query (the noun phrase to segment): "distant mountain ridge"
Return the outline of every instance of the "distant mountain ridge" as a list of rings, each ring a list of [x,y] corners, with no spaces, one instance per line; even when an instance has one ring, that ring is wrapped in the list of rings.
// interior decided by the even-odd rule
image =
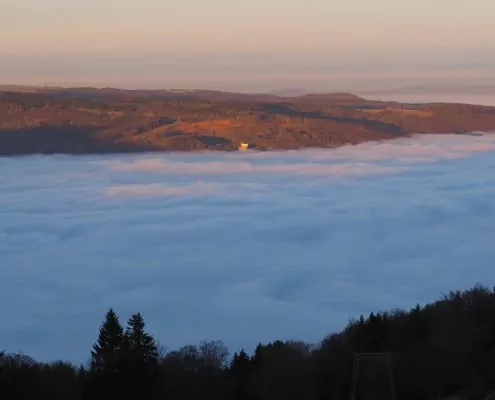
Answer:
[[[270,92],[268,94],[277,96],[282,97],[296,97],[306,95],[311,93],[312,92],[302,88],[289,88],[287,89],[283,89]]]
[[[302,94],[294,97],[265,94],[233,93],[209,90],[128,90],[109,88],[94,88],[20,87],[0,85],[0,155],[65,153],[72,154],[213,149],[211,150],[237,150],[243,143],[261,150],[319,147],[329,148],[375,140],[383,140],[407,136],[413,133],[463,133],[481,131],[495,131],[495,107],[480,106],[465,104],[403,104],[395,102],[371,101],[349,93]]]
[[[437,84],[435,85],[419,85],[383,90],[378,90],[362,91],[362,93],[368,94],[383,94],[387,95],[400,94],[398,95],[407,94],[454,94],[477,95],[495,95],[495,85],[479,84],[462,85],[448,84]]]

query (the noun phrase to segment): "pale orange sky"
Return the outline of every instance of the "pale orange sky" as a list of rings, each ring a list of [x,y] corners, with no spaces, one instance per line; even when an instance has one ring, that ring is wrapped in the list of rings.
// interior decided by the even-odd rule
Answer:
[[[34,84],[86,84],[132,86],[189,86],[266,87],[336,84],[359,80],[368,83],[377,80],[395,81],[457,79],[481,81],[495,78],[495,0],[338,0],[139,0],[42,0],[4,0],[0,6],[0,82]]]

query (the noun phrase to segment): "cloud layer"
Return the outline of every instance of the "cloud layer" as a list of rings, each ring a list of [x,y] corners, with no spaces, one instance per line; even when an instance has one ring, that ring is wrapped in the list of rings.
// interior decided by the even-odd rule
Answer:
[[[0,158],[0,248],[2,275],[0,280],[1,346],[13,351],[20,350],[42,359],[65,358],[84,363],[95,338],[100,320],[109,306],[125,318],[137,310],[142,312],[151,330],[164,345],[172,348],[204,339],[223,339],[233,349],[254,347],[258,341],[298,338],[316,342],[329,332],[343,328],[349,318],[380,309],[406,307],[436,299],[440,293],[478,283],[494,284],[495,184],[495,136],[438,135],[333,149],[266,153],[240,153],[160,154],[76,157],[60,156]]]

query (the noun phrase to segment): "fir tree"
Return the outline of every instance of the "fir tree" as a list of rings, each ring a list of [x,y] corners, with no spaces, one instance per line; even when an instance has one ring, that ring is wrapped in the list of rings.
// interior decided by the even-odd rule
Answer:
[[[91,371],[109,371],[116,372],[118,369],[118,362],[123,340],[123,329],[115,312],[111,308],[106,314],[104,322],[100,328],[97,342],[94,345],[91,354]]]
[[[106,314],[104,322],[100,328],[97,342],[95,343],[91,352],[90,375],[90,380],[88,386],[88,394],[89,398],[93,399],[112,400],[120,398],[123,389],[122,368],[122,357],[123,329],[115,312],[111,308]]]
[[[252,372],[250,356],[243,349],[239,353],[235,353],[231,362],[230,367],[230,371],[234,380],[233,395],[233,399],[238,400],[242,400],[251,398],[250,388]]]
[[[135,363],[156,363],[158,359],[158,347],[153,337],[145,332],[145,323],[141,314],[137,313],[132,315],[128,321],[125,336],[125,350]]]
[[[231,372],[235,375],[248,375],[250,370],[250,358],[248,354],[242,349],[239,353],[235,353],[231,362],[230,367]]]
[[[134,397],[145,400],[153,398],[158,382],[159,375],[158,352],[158,347],[153,337],[145,331],[145,323],[141,314],[137,313],[132,315],[128,321],[123,343],[123,369],[126,388],[126,395],[130,397]]]

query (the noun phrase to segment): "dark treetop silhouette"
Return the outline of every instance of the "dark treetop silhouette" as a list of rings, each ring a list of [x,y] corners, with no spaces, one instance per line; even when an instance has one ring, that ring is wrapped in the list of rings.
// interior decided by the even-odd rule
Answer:
[[[288,342],[277,341],[266,345],[259,344],[252,355],[240,350],[229,359],[226,347],[219,341],[202,342],[198,347],[190,345],[174,351],[164,352],[146,329],[143,317],[138,313],[131,316],[124,329],[113,310],[109,310],[102,324],[88,364],[77,367],[66,362],[40,363],[23,354],[0,353],[0,399],[73,400],[145,399],[286,400],[333,400],[348,399],[351,394],[355,400],[385,399],[428,400],[450,396],[462,399],[483,399],[495,394],[495,290],[477,286],[465,292],[452,292],[434,303],[416,307],[408,312],[397,310],[374,313],[350,322],[342,332],[329,335],[316,347],[297,341]],[[361,361],[356,369],[356,359]]]

